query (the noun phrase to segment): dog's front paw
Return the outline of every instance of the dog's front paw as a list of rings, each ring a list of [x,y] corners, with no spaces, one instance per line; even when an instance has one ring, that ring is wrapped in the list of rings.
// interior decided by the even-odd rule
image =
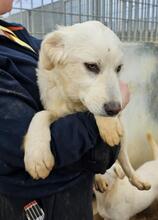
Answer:
[[[108,145],[113,146],[118,145],[120,142],[123,135],[123,129],[121,124],[119,118],[115,117],[116,118],[109,117],[95,116],[96,121],[99,131],[100,135],[102,138]]]
[[[106,177],[104,177],[100,174],[99,174],[95,175],[94,183],[95,189],[95,190],[100,192],[103,193],[108,189],[108,183],[105,178]]]
[[[34,141],[30,139],[27,136],[25,137],[24,146],[25,153],[24,158],[25,168],[28,173],[35,179],[39,179],[40,178],[44,179],[48,176],[55,164],[55,160],[53,155],[50,149],[49,144],[51,143],[44,141],[37,140],[39,141]]]
[[[138,188],[136,189],[143,190],[150,190],[151,186],[149,183],[141,181],[139,178],[140,177],[134,176],[130,178],[129,179],[129,180],[133,186],[134,185],[136,187]]]

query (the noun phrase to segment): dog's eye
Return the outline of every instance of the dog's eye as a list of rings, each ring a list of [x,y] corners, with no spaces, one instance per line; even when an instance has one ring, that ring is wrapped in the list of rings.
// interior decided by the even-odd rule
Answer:
[[[122,64],[118,66],[117,66],[115,70],[118,74],[121,70],[123,65]]]
[[[101,71],[100,70],[99,66],[95,63],[84,63],[85,66],[88,70],[97,74]]]

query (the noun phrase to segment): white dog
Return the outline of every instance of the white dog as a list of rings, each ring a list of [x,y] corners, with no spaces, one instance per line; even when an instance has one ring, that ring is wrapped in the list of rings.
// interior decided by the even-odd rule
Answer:
[[[158,198],[158,171],[157,173],[158,167],[158,146],[154,140],[151,135],[148,135],[148,140],[153,150],[154,156],[154,160],[147,162],[138,169],[137,172],[140,177],[150,181],[151,185],[151,189],[148,191],[140,191],[131,185],[126,177],[122,180],[118,178],[123,178],[123,172],[121,168],[115,165],[110,169],[103,175],[98,176],[99,185],[101,185],[103,181],[108,181],[109,185],[108,190],[104,193],[95,192],[96,196],[97,208],[98,212],[104,219],[109,220],[128,220],[136,214],[142,211],[150,206],[154,200]]]
[[[122,65],[122,58],[121,43],[117,36],[108,28],[99,22],[95,21],[90,21],[81,24],[77,24],[69,27],[63,27],[54,32],[47,35],[42,44],[37,75],[41,98],[45,111],[40,112],[35,115],[29,127],[25,140],[24,146],[25,152],[25,156],[24,160],[26,169],[35,179],[47,177],[55,164],[54,157],[51,152],[50,147],[50,132],[49,125],[60,117],[79,111],[83,111],[88,110],[94,114],[100,133],[101,137],[111,145],[118,144],[122,135],[122,130],[117,117],[113,118],[107,118],[103,116],[115,116],[121,111],[122,103],[122,98],[119,80],[119,75]],[[133,185],[140,189],[150,189],[149,184],[142,182],[136,176],[130,164],[123,143],[119,157],[119,161],[130,180]]]

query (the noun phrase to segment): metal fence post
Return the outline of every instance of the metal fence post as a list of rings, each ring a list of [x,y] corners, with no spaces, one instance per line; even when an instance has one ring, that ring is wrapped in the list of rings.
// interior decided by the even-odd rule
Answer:
[[[77,22],[82,22],[88,20],[99,20],[110,27],[123,41],[158,41],[158,0],[50,0],[44,1],[46,0],[32,1],[20,0],[14,2],[14,7],[11,13],[3,18],[9,21],[13,21],[22,23],[27,26],[29,24],[27,28],[34,36],[41,37],[45,34],[51,30],[51,21],[52,23],[52,28],[54,28],[55,24],[66,25],[71,25]]]

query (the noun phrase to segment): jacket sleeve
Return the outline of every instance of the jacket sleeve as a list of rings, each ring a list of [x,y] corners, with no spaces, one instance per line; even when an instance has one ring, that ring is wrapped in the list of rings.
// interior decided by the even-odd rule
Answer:
[[[120,148],[120,146],[111,147],[103,142],[100,136],[93,114],[86,112],[80,112],[60,119],[51,125],[52,136],[51,138],[52,142],[51,146],[55,156],[57,162],[56,164],[56,168],[67,167],[68,169],[82,171],[80,170],[90,171],[94,173],[105,173],[106,169],[110,168],[117,158]]]
[[[23,138],[26,132],[30,122],[35,113],[38,111],[35,102],[27,91],[21,86],[19,82],[15,79],[8,73],[0,69],[0,161],[6,164],[0,168],[0,172],[5,174],[9,169],[9,172],[24,168],[23,155],[22,146]],[[53,153],[54,152],[56,160],[56,167],[58,168],[68,166],[73,163],[77,163],[80,162],[76,169],[80,169],[84,163],[84,169],[94,171],[97,166],[97,160],[94,155],[98,153],[92,151],[98,143],[105,147],[99,136],[97,127],[94,118],[92,114],[85,112],[87,113],[77,113],[60,119],[51,125],[51,130],[52,140],[51,145]],[[113,163],[113,157],[110,156],[108,163]],[[109,151],[109,155],[113,154],[111,148],[106,147]],[[98,160],[99,162],[108,159],[105,157]],[[96,166],[93,165],[95,161]]]

